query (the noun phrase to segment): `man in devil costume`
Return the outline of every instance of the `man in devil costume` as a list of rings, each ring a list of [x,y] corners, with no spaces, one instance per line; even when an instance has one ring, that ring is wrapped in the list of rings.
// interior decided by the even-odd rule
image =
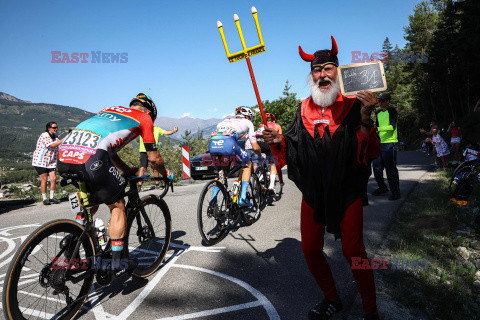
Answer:
[[[379,139],[372,126],[371,113],[376,103],[376,99],[372,92],[362,91],[355,96],[344,96],[340,93],[338,81],[338,47],[332,35],[332,49],[316,51],[314,55],[306,54],[299,46],[299,53],[303,60],[311,63],[311,71],[308,76],[311,89],[311,96],[302,102],[290,127],[281,135],[271,128],[266,128],[264,134],[265,141],[272,145],[272,152],[276,154],[281,165],[288,164],[288,176],[302,192],[301,221],[302,248],[308,266],[317,283],[323,292],[325,299],[309,311],[309,319],[327,319],[343,308],[337,292],[330,268],[323,254],[325,228],[337,238],[341,238],[343,254],[349,262],[363,302],[364,319],[378,319],[373,271],[370,267],[363,241],[363,210],[360,196],[365,182],[364,175],[369,161],[378,157],[380,150]]]

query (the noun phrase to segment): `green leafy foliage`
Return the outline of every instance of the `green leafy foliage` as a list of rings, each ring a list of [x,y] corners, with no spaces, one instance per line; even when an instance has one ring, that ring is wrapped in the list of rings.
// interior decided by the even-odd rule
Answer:
[[[288,128],[292,122],[294,118],[296,112],[301,102],[301,100],[297,98],[297,94],[290,92],[291,86],[287,80],[284,88],[282,93],[283,95],[277,99],[272,101],[268,101],[263,102],[263,107],[265,112],[272,113],[276,116],[276,122],[284,129]],[[259,126],[262,122],[262,118],[260,112],[255,114],[253,121],[255,126]],[[254,108],[255,109],[259,108],[257,104]]]
[[[480,141],[480,128],[479,117],[472,113],[473,109],[480,97],[480,51],[475,49],[480,47],[480,25],[477,20],[480,15],[480,1],[431,0],[418,3],[409,17],[409,24],[404,27],[406,43],[404,48],[396,48],[392,52],[409,53],[413,54],[424,53],[428,55],[424,63],[402,62],[388,60],[385,65],[386,74],[389,91],[392,95],[392,106],[396,107],[399,114],[399,131],[400,140],[411,143],[416,142],[422,138],[418,133],[418,128],[426,126],[432,118],[438,121],[440,128],[447,128],[451,120],[456,120],[462,129],[464,138],[474,141]],[[385,52],[390,52],[392,45],[387,37],[382,47]]]

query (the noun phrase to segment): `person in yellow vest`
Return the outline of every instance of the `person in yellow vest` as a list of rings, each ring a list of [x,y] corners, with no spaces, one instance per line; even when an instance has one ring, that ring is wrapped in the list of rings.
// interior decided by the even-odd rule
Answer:
[[[380,156],[372,162],[372,166],[375,179],[379,187],[371,195],[378,196],[389,191],[385,183],[383,176],[383,170],[385,169],[391,193],[389,200],[396,200],[401,198],[399,183],[399,174],[396,166],[397,162],[398,141],[397,134],[398,113],[395,109],[389,105],[391,97],[389,93],[381,93],[377,99],[381,110],[376,115],[376,124],[380,140]]]
[[[142,137],[140,137],[139,149],[140,155],[140,166],[139,170],[138,175],[141,176],[145,173],[148,165],[148,159],[145,147],[143,141]],[[171,135],[178,132],[178,127],[175,126],[173,130],[165,130],[158,127],[154,126],[154,137],[157,146],[158,142],[160,136],[164,136]],[[159,176],[159,172],[153,168],[155,178]],[[139,181],[138,186],[139,191],[141,191],[142,185],[142,181]],[[159,187],[159,181],[155,181],[155,188],[158,189]]]

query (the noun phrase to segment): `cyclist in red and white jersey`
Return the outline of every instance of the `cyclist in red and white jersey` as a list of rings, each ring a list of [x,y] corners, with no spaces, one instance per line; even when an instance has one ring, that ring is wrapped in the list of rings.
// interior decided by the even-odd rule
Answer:
[[[157,110],[153,101],[143,93],[139,93],[130,103],[130,108],[120,107],[113,107],[105,108],[96,115],[80,123],[63,141],[59,148],[58,170],[60,174],[74,173],[80,175],[85,183],[89,193],[108,206],[111,216],[108,232],[111,240],[113,261],[119,261],[124,245],[124,237],[126,222],[124,194],[125,190],[125,182],[117,169],[128,175],[134,175],[137,168],[131,168],[120,159],[117,152],[130,142],[140,135],[144,142],[148,158],[153,168],[159,171],[163,176],[173,180],[173,174],[165,169],[164,162],[157,149],[153,132],[153,123],[157,115]],[[83,225],[83,217],[77,216],[76,221]]]
[[[262,153],[266,153],[267,159],[272,160],[273,156],[269,145],[265,142],[263,138],[264,125],[262,122],[256,132],[256,139],[261,149]],[[278,173],[279,181],[283,187],[283,179],[281,173],[281,168],[277,169],[276,165],[276,161],[270,161],[271,163],[270,178],[270,182],[269,189],[274,191],[274,185]],[[276,130],[280,134],[282,134],[282,129],[280,125],[275,122],[276,120],[274,113],[266,113],[267,126]]]
[[[250,108],[244,107],[237,107],[235,113],[235,117],[225,119],[217,125],[217,129],[213,133],[209,145],[209,151],[212,156],[223,156],[236,157],[240,162],[243,168],[240,198],[238,204],[242,206],[253,206],[246,199],[247,190],[251,175],[251,162],[250,155],[246,152],[243,139],[248,140],[252,145],[253,151],[260,156],[260,148],[257,143],[255,137],[255,133],[253,124],[251,120],[253,113]],[[218,187],[214,187],[213,195],[214,200],[218,192]]]

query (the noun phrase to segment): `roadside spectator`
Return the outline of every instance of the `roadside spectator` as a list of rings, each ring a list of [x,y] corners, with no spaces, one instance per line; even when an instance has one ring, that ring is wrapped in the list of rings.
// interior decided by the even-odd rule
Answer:
[[[454,151],[455,156],[455,160],[452,164],[457,164],[461,162],[460,146],[461,138],[461,133],[460,128],[456,124],[453,120],[447,130],[447,133],[451,133],[451,142],[450,142]]]
[[[46,126],[46,132],[42,133],[38,139],[33,156],[32,164],[39,175],[41,182],[40,188],[44,205],[49,205],[52,203],[57,204],[61,202],[58,199],[54,198],[54,192],[56,185],[56,174],[55,170],[57,161],[58,152],[57,148],[64,140],[59,140],[57,135],[58,127],[55,122],[48,122]],[[50,177],[50,197],[47,199],[47,185],[48,177]]]
[[[422,129],[419,130],[421,133],[427,135],[427,138],[433,135],[433,130],[434,128],[438,128],[437,121],[434,119],[431,120],[430,128],[428,132],[422,128]],[[427,156],[431,156],[432,154],[435,158],[435,150],[431,141],[427,139],[426,141],[425,139],[427,150]]]
[[[448,157],[450,153],[447,143],[444,140],[440,135],[438,129],[434,129],[432,130],[433,134],[431,140],[435,146],[437,158],[440,160],[442,169],[447,167],[449,162],[449,158]],[[429,139],[431,138],[426,138]]]
[[[138,176],[143,176],[148,166],[148,158],[142,137],[139,137],[140,141],[139,149],[140,155],[140,166]],[[158,127],[154,126],[154,134],[156,145],[158,145],[158,141],[160,136],[164,136],[171,135],[178,132],[178,127],[174,127],[174,129],[170,130],[165,130]],[[142,185],[142,181],[138,181],[138,190],[141,191]],[[159,177],[159,172],[154,169],[154,177]],[[158,189],[159,187],[159,181],[155,181],[155,188]]]
[[[396,110],[389,105],[391,98],[390,93],[383,93],[378,96],[378,103],[381,109],[376,115],[376,124],[380,139],[380,155],[377,159],[373,160],[372,165],[375,179],[379,187],[371,195],[378,196],[388,192],[388,189],[384,181],[383,170],[385,169],[391,193],[389,200],[396,200],[401,198],[399,183],[399,178],[398,171],[396,166],[398,146],[397,128],[398,114]]]

